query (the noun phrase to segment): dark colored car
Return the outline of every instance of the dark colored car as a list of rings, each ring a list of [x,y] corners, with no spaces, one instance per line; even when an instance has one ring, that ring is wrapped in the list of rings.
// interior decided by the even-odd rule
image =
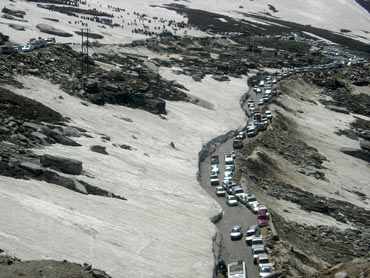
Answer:
[[[212,155],[211,158],[211,164],[219,164],[219,156],[217,155]]]
[[[239,149],[243,148],[244,145],[242,141],[240,140],[234,140],[233,143],[233,148],[235,149]]]

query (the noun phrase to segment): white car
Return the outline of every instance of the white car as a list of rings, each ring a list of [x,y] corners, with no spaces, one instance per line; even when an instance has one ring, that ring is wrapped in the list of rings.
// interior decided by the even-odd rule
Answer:
[[[217,172],[218,175],[219,173],[219,169],[218,165],[215,164],[211,166],[211,173],[212,171]]]
[[[267,255],[268,254],[259,254],[257,257],[257,264],[260,268],[261,267],[265,265],[269,265],[270,261],[269,263],[269,259]]]
[[[251,211],[255,214],[257,214],[259,210],[259,205],[260,205],[258,201],[254,201],[256,202],[253,202],[249,204],[250,206]]]
[[[236,206],[238,205],[238,201],[236,197],[232,195],[228,195],[230,196],[227,196],[226,204],[230,206]]]
[[[234,167],[233,165],[225,165],[225,172],[228,171],[229,172],[233,172],[235,168]]]
[[[259,86],[256,91],[256,93],[262,93],[262,90]]]
[[[264,104],[264,100],[262,99],[261,98],[258,102],[259,107],[260,106]]]
[[[216,196],[221,197],[222,197],[226,196],[226,192],[223,187],[219,186],[217,187],[216,188]]]
[[[29,44],[22,47],[22,49],[23,52],[29,52],[34,50],[35,48],[33,45]]]
[[[264,247],[260,247],[252,249],[252,253],[254,262],[254,264],[257,264],[257,259],[259,254],[263,254],[266,253],[266,249],[265,251]]]
[[[232,240],[240,240],[242,238],[242,234],[241,227],[239,226],[234,226],[231,231],[230,234],[231,241]]]
[[[246,233],[246,238],[245,240],[247,245],[251,245],[252,243],[253,236],[255,236],[257,232],[258,230],[259,232],[259,228],[258,225],[254,225],[249,227]]]
[[[271,266],[269,265],[264,265],[260,267],[259,270],[259,276],[260,278],[269,277],[271,275],[272,271]]]
[[[265,114],[268,120],[269,118],[269,121],[272,117],[271,111],[267,110],[265,113]]]
[[[242,131],[238,133],[237,138],[242,140],[246,138],[246,135],[244,131]]]
[[[253,195],[249,195],[247,198],[247,202],[246,206],[249,207],[250,207],[250,203],[257,201],[256,197]]]
[[[234,187],[232,189],[232,193],[238,200],[238,196],[241,194],[244,194],[244,191],[242,187],[238,186]]]
[[[259,248],[264,248],[264,245],[262,236],[261,235],[259,236],[253,236],[251,245],[252,247],[252,249]]]

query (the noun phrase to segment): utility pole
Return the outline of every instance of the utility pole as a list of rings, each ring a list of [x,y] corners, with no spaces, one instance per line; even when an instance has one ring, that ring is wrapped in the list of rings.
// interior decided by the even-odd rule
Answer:
[[[87,78],[89,74],[89,61],[88,50],[88,46],[89,40],[88,42],[89,29],[87,28],[81,28],[81,36],[82,40],[81,47],[81,78],[83,79],[85,75],[86,75]],[[86,39],[86,41],[83,40]]]

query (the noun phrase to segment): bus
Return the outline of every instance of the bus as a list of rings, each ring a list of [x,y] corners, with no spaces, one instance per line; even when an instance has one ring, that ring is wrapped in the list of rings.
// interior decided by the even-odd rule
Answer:
[[[235,262],[228,264],[227,268],[228,270],[228,278],[247,278],[246,266],[244,261],[238,261],[236,262]]]

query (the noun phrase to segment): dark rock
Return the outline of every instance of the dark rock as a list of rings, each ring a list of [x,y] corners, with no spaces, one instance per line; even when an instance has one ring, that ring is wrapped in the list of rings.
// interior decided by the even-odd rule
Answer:
[[[95,152],[106,155],[110,155],[109,154],[106,150],[106,147],[95,145],[93,147],[92,145],[90,149]]]
[[[87,97],[93,104],[99,105],[103,105],[105,104],[105,100],[103,95],[99,93],[95,93],[97,94],[88,94]]]
[[[112,92],[117,92],[119,91],[119,87],[118,86],[114,84],[109,83],[104,85],[104,89],[105,89]]]
[[[97,80],[93,79],[90,79],[84,84],[86,92],[90,94],[100,93],[99,92],[99,84]]]
[[[341,148],[340,151],[344,153],[352,156],[363,160],[369,162],[370,162],[370,152],[366,150],[362,149],[346,148]]]
[[[348,109],[344,107],[340,107],[332,105],[328,105],[325,107],[331,110],[336,112],[345,114],[349,114],[349,110]]]
[[[56,28],[50,25],[46,24],[37,24],[36,26],[41,32],[58,36],[65,37],[71,37],[74,35],[62,30]]]
[[[57,169],[64,173],[75,175],[77,175],[81,174],[82,170],[82,162],[81,162],[77,160],[63,157],[45,154],[40,158],[40,162],[43,166],[48,167],[52,167]]]
[[[3,13],[11,15],[16,17],[23,18],[26,13],[25,11],[18,10],[14,10],[4,7],[2,10]]]
[[[19,167],[35,175],[36,176],[40,175],[42,173],[42,169],[41,169],[40,165],[34,163],[28,162],[22,162]]]
[[[73,140],[58,133],[54,131],[50,131],[48,134],[55,142],[63,145],[72,146],[77,147],[82,145]]]
[[[25,27],[23,25],[15,24],[9,24],[8,26],[18,31],[25,31]]]
[[[26,71],[30,74],[32,74],[36,75],[40,73],[39,70],[40,69],[35,68],[33,69],[29,69]]]
[[[128,150],[132,150],[134,149],[130,146],[125,144],[121,144],[120,146],[119,144],[120,148]]]
[[[36,131],[41,130],[43,126],[39,124],[37,124],[30,122],[25,122],[21,125],[25,128],[29,128]]]

